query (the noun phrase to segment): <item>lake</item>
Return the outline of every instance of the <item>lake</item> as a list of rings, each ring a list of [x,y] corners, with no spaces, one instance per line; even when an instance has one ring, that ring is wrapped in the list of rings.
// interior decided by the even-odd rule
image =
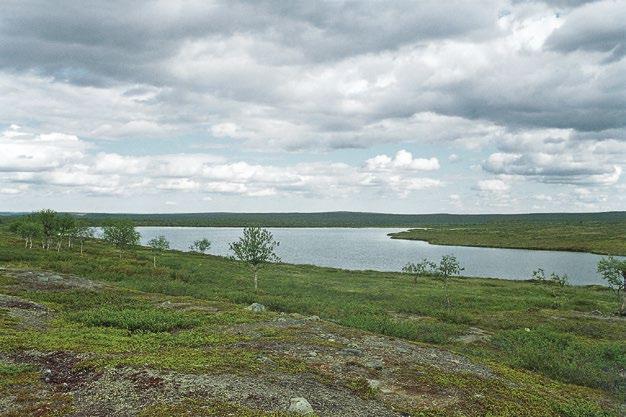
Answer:
[[[416,262],[425,257],[437,261],[445,254],[454,254],[464,268],[463,275],[481,277],[495,277],[509,279],[529,279],[536,268],[543,268],[547,276],[552,272],[568,275],[572,284],[604,284],[596,272],[596,265],[600,256],[587,253],[451,246],[432,245],[427,242],[391,239],[386,234],[406,229],[386,228],[268,228],[280,244],[277,251],[283,262],[299,264],[309,264],[347,269],[390,271],[398,271],[408,262]],[[211,241],[210,254],[225,256],[231,255],[228,244],[238,239],[242,232],[242,228],[180,227],[137,227],[142,237],[142,245],[157,235],[164,235],[169,241],[172,249],[187,250],[192,242],[205,237]]]

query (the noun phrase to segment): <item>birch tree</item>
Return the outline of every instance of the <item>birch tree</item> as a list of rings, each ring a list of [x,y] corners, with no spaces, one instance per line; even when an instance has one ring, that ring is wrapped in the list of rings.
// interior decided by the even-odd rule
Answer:
[[[272,235],[268,230],[258,227],[244,227],[242,238],[241,236],[237,242],[230,243],[230,250],[234,253],[235,258],[248,264],[251,268],[253,272],[253,278],[255,291],[258,291],[258,270],[264,264],[270,262],[280,262],[280,258],[276,255],[275,250],[279,243],[274,240]]]

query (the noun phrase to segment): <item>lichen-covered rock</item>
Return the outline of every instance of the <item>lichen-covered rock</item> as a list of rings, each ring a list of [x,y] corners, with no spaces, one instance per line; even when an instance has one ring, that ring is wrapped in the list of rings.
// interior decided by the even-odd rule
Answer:
[[[291,398],[290,402],[289,411],[295,413],[306,415],[311,415],[315,413],[311,405],[306,398],[299,397]]]
[[[254,303],[247,307],[247,310],[249,310],[256,313],[266,311],[266,307],[263,305],[259,303]]]

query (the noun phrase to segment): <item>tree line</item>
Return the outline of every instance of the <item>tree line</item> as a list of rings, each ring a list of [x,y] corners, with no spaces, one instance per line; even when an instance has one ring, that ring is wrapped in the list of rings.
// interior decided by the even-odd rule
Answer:
[[[56,248],[58,252],[65,243],[68,248],[72,248],[74,243],[78,243],[80,247],[80,253],[82,254],[85,240],[94,237],[94,229],[85,222],[69,214],[59,214],[49,209],[45,209],[16,219],[9,226],[9,230],[15,233],[24,240],[24,248],[32,249],[35,240],[40,240],[42,249],[47,250]]]

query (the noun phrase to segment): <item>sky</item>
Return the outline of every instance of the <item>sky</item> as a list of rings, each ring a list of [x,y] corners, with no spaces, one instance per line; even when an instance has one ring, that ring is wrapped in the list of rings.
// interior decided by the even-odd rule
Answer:
[[[348,210],[405,213],[495,213],[626,210],[626,1],[557,0],[553,1],[331,1],[74,1],[3,0],[0,4],[0,211],[24,211],[51,208],[62,211],[109,212],[267,212]]]

